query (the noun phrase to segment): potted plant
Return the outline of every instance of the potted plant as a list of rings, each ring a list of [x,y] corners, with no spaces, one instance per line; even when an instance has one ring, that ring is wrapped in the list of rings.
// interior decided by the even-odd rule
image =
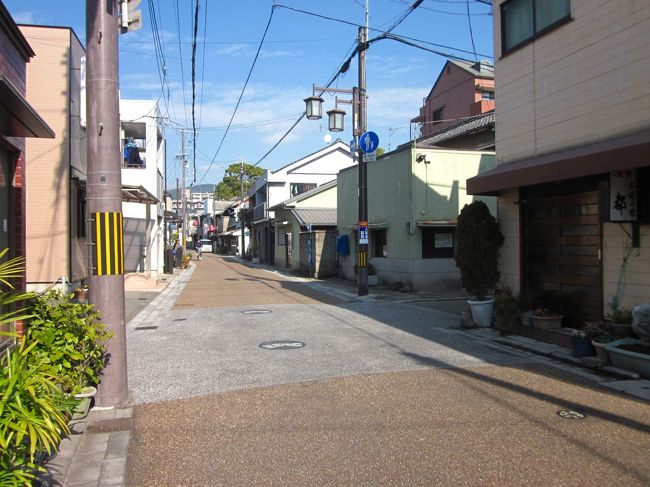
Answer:
[[[535,328],[544,329],[550,329],[561,328],[562,324],[563,315],[554,310],[547,308],[537,308],[533,313],[531,317],[532,324]]]
[[[561,328],[563,317],[562,313],[563,305],[561,296],[557,291],[549,290],[540,294],[538,301],[538,306],[532,313],[531,320],[534,327],[542,329],[550,329]]]
[[[512,291],[509,287],[505,287],[498,290],[495,294],[494,319],[494,327],[503,333],[510,331],[514,326],[519,309],[519,301],[517,296],[513,295]]]
[[[634,328],[640,335],[642,339],[628,338],[622,338],[605,345],[614,366],[619,368],[636,372],[645,378],[650,379],[650,304],[644,304],[635,307],[633,311],[633,324]]]
[[[88,302],[88,287],[85,283],[81,282],[83,283],[74,291],[74,297],[78,303],[84,303],[84,304]]]
[[[617,338],[625,338],[634,337],[635,335],[632,329],[632,320],[633,322],[632,310],[627,308],[621,307],[616,303],[612,303],[611,313],[606,316],[606,319],[610,324],[612,331]]]
[[[520,321],[522,325],[527,326],[532,326],[532,319],[531,319],[534,310],[532,308],[531,301],[529,293],[525,290],[521,290],[518,298],[519,314]]]
[[[491,323],[494,303],[494,299],[488,299],[488,294],[492,292],[499,280],[498,263],[498,250],[504,239],[497,222],[484,202],[477,200],[462,209],[457,221],[456,234],[457,247],[455,253],[456,264],[460,271],[462,285],[468,293],[474,295],[475,299],[469,301],[472,317],[477,326],[489,327]]]

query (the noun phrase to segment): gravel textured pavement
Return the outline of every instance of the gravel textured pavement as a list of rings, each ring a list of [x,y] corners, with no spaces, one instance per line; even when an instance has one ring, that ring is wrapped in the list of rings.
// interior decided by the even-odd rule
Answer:
[[[129,381],[134,413],[125,484],[135,486],[188,485],[227,486],[370,485],[650,485],[650,409],[647,403],[601,389],[584,374],[478,339],[456,328],[459,317],[402,300],[355,299],[344,293],[325,293],[310,281],[280,275],[227,258],[208,254],[180,277],[174,288],[161,294],[156,313],[130,322],[128,328]],[[286,350],[260,348],[260,343],[278,340],[305,343],[304,347]],[[556,414],[565,408],[585,414],[583,419],[567,419]]]

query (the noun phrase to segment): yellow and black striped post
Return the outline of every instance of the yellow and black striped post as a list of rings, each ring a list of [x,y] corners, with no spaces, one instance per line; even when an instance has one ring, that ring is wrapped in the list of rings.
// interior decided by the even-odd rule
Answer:
[[[93,274],[98,276],[107,275],[119,275],[124,273],[123,220],[121,212],[97,212],[92,214],[92,235],[95,241],[93,256]]]

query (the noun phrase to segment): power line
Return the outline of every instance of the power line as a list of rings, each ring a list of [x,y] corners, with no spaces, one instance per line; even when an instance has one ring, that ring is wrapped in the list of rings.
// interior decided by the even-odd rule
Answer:
[[[193,27],[193,40],[192,45],[191,68],[192,98],[191,113],[192,117],[193,149],[192,159],[193,163],[193,183],[196,182],[196,120],[195,116],[196,94],[196,41],[198,33],[199,0],[196,0]]]
[[[224,142],[244,94],[263,45],[270,26],[272,21],[276,6],[272,5],[271,12],[267,24],[252,63],[246,79],[227,127],[218,147],[212,159],[213,162],[216,158]],[[199,185],[206,176],[212,166],[212,161],[199,182]]]
[[[205,64],[206,43],[207,33],[207,12],[208,0],[205,0],[204,17],[203,36],[202,57],[201,80],[201,93],[200,97],[199,110],[199,126],[203,125],[202,124],[202,116],[203,98],[204,86]]]
[[[275,4],[274,7],[282,8],[311,16],[345,24],[359,28],[364,26],[353,22],[328,16],[280,4]],[[453,47],[402,35],[400,38],[408,40],[417,43],[425,44],[433,46],[474,55],[474,52],[465,50],[459,48]],[[452,57],[456,59],[464,59],[457,56],[449,55],[436,51],[429,51],[447,57]],[[385,34],[387,32],[380,29],[369,28],[368,30],[381,34]],[[486,54],[478,54],[482,57],[493,59],[493,56]]]
[[[467,16],[471,41],[473,50],[474,51],[475,61],[478,62],[478,58],[475,45],[473,33],[472,24],[470,14],[469,0],[466,0]]]
[[[188,120],[187,107],[187,102],[186,97],[184,75],[183,60],[182,47],[180,41],[181,37],[180,16],[179,5],[179,1],[175,0],[175,17],[178,36],[178,43],[180,59],[181,76],[182,84],[183,99],[185,119],[186,125]]]

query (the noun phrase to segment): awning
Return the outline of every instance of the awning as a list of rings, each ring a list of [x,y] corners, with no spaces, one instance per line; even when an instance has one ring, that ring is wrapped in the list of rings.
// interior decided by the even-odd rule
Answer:
[[[291,210],[291,212],[298,221],[301,226],[311,225],[316,226],[336,226],[337,222],[337,210],[330,208],[299,208]]]
[[[138,186],[122,185],[122,202],[130,202],[146,204],[157,204],[159,200],[142,186]]]
[[[613,171],[631,169],[650,165],[650,131],[619,138],[509,164],[504,164],[467,180],[467,193],[475,195],[496,195],[502,191],[508,189],[605,173]]]
[[[456,220],[421,220],[416,222],[416,227],[445,227],[456,226],[457,224]]]
[[[6,77],[0,75],[0,133],[5,136],[20,137],[54,138],[55,134],[52,130],[23,96]]]

